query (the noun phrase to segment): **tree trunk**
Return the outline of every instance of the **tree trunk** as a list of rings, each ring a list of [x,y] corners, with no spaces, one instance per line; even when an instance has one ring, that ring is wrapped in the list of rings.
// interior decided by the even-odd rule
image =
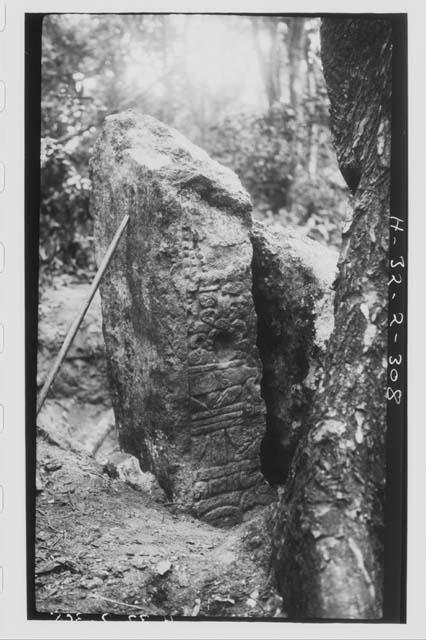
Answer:
[[[303,94],[304,72],[302,68],[302,63],[304,58],[305,38],[305,33],[304,28],[305,18],[292,18],[288,23],[288,49],[289,61],[290,83],[290,100],[297,117],[299,116],[301,99],[303,99]]]
[[[330,342],[324,377],[318,390],[309,429],[295,456],[289,478],[277,510],[273,534],[274,540],[273,566],[289,616],[302,618],[373,619],[382,617],[383,565],[383,503],[385,472],[387,317],[388,241],[390,178],[391,65],[392,54],[391,27],[388,21],[374,18],[344,19],[323,19],[321,31],[323,67],[331,103],[331,125],[340,168],[354,196],[354,215],[344,234],[335,295],[335,327]]]
[[[281,38],[277,28],[278,23],[276,17],[264,17],[262,23],[258,17],[254,17],[251,22],[253,37],[253,41],[265,90],[269,110],[274,104],[279,101],[281,96],[280,79],[280,68]],[[263,51],[260,42],[260,32],[262,25],[267,28],[269,45],[267,54]]]

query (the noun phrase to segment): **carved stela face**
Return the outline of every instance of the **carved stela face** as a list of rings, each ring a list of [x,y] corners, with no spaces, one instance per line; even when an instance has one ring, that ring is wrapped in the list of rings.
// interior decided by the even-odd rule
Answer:
[[[199,467],[194,472],[194,513],[212,522],[221,520],[230,523],[240,520],[244,511],[267,498],[267,488],[259,472],[260,444],[265,430],[263,401],[260,396],[260,364],[256,349],[256,321],[251,293],[251,274],[250,269],[252,250],[248,235],[240,219],[227,216],[219,210],[210,210],[202,218],[202,222],[190,215],[184,233],[186,275],[190,283],[187,292],[188,354],[189,392],[191,407],[191,452],[193,463]],[[190,228],[198,222],[196,237]]]

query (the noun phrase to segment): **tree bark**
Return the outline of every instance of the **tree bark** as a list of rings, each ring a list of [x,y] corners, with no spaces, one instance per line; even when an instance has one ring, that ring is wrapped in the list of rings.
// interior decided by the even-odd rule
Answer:
[[[382,617],[383,565],[383,505],[385,469],[388,241],[390,181],[391,65],[392,55],[391,28],[389,21],[373,18],[343,19],[329,18],[323,20],[321,31],[323,67],[331,104],[331,125],[340,168],[354,196],[354,215],[344,233],[335,295],[335,327],[330,341],[324,376],[317,394],[307,435],[297,450],[286,486],[275,515],[273,564],[278,584],[289,616],[298,618],[375,619]]]

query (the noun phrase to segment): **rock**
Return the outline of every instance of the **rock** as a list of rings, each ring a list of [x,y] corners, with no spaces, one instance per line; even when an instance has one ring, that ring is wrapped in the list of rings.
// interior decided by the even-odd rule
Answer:
[[[275,617],[281,616],[282,617],[286,617],[286,615],[283,611],[283,598],[277,594],[273,594],[267,601],[264,606],[264,609],[270,616]]]
[[[60,469],[62,467],[62,463],[60,460],[56,459],[46,459],[42,464],[46,472],[53,472]]]
[[[98,578],[103,580],[110,577],[108,576],[110,575],[108,571],[101,569],[100,569],[93,572],[93,576],[94,578]]]
[[[107,474],[110,478],[114,479],[118,479],[119,478],[119,474],[116,465],[108,460],[104,463],[104,464],[102,468],[103,473]]]
[[[327,342],[333,328],[333,297],[332,284],[336,273],[337,253],[311,240],[302,238],[293,231],[279,227],[272,228],[256,221],[253,226],[251,234],[253,246],[253,294],[258,320],[258,333],[257,344],[263,364],[262,393],[267,408],[267,430],[262,442],[262,471],[271,484],[281,484],[285,482],[292,457],[308,418],[317,375],[321,369]]]
[[[167,573],[171,570],[172,566],[171,562],[167,560],[161,560],[156,566],[156,573],[161,576],[165,575]]]
[[[133,488],[144,493],[149,495],[158,502],[164,502],[165,496],[154,475],[149,472],[142,472],[138,460],[132,455],[121,452],[116,452],[110,455],[103,468],[108,475],[113,478],[118,478]]]
[[[256,320],[251,291],[251,201],[234,173],[215,162],[176,131],[147,116],[126,113],[108,117],[92,158],[93,208],[97,256],[100,261],[126,212],[131,220],[101,284],[103,325],[113,403],[121,447],[138,458],[143,471],[153,473],[170,501],[178,502],[212,524],[227,525],[241,521],[245,511],[271,500],[271,493],[260,472],[259,449],[265,429],[264,407],[260,394],[261,365],[256,348]]]
[[[186,571],[182,572],[179,572],[177,576],[177,580],[179,585],[182,587],[188,587],[191,583]]]
[[[94,578],[88,578],[81,580],[80,584],[82,588],[89,590],[96,589],[94,588],[99,587],[103,585],[103,581],[101,578],[97,577],[92,577]]]

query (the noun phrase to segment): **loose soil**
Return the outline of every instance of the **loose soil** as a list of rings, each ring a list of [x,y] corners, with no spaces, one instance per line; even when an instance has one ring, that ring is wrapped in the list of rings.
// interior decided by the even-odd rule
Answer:
[[[90,325],[90,352],[85,352],[84,341],[80,341],[64,366],[61,379],[39,417],[37,445],[36,554],[36,608],[38,612],[141,615],[148,616],[227,617],[285,617],[282,600],[275,589],[269,574],[269,550],[266,523],[268,508],[251,512],[246,522],[228,529],[213,527],[177,510],[176,505],[168,504],[158,488],[123,481],[113,461],[118,449],[114,430],[107,424],[112,412],[104,393],[95,394],[93,403],[85,387],[85,376],[76,377],[83,371],[88,374],[90,389],[102,370],[101,318],[96,305],[83,328],[83,335]],[[40,335],[39,372],[47,369],[47,361],[60,344],[66,330],[87,290],[87,286],[68,282],[43,294],[40,306]],[[75,305],[68,304],[71,297]]]

